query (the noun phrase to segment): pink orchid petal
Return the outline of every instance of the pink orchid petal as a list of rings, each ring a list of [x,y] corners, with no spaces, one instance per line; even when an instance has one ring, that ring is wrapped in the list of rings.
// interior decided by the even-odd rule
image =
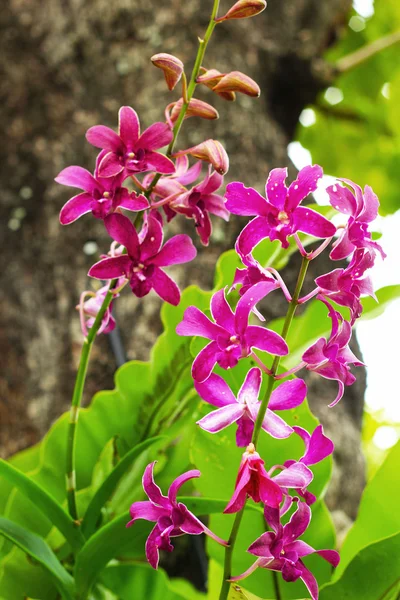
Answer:
[[[348,188],[337,184],[328,187],[326,190],[329,196],[330,203],[334,208],[340,212],[349,216],[355,216],[357,212],[357,203],[356,199],[352,193]]]
[[[215,171],[211,172],[211,165],[210,168],[209,175],[200,183],[194,189],[199,192],[203,195],[209,195],[213,193],[219,189],[223,183],[224,179],[223,175]]]
[[[278,507],[282,500],[282,491],[280,485],[271,479],[262,477],[260,481],[259,493],[261,501],[265,504],[272,507]]]
[[[283,168],[276,168],[271,171],[267,180],[266,185],[266,194],[269,202],[273,205],[280,211],[285,209],[285,204],[288,192],[285,182],[287,175],[287,167]]]
[[[155,257],[158,253],[162,245],[163,239],[163,231],[162,227],[160,223],[153,215],[153,210],[148,218],[147,225],[147,229],[146,234],[140,246],[140,256],[141,260],[145,261],[151,257]],[[159,264],[158,266],[164,266]]]
[[[235,318],[234,314],[227,301],[225,295],[225,290],[221,289],[212,296],[211,303],[211,313],[216,323],[228,331],[233,334],[235,333]]]
[[[99,176],[104,177],[102,178],[114,177],[120,174],[124,170],[124,166],[120,162],[117,155],[113,152],[109,152],[104,156],[99,165]]]
[[[138,116],[135,110],[128,106],[122,106],[119,111],[119,133],[120,137],[127,148],[132,148],[138,139],[140,134],[140,125]]]
[[[207,338],[211,340],[215,340],[220,336],[226,336],[227,334],[226,330],[213,322],[203,313],[196,307],[190,306],[185,310],[183,320],[176,326],[176,331],[179,335],[190,336],[199,336]]]
[[[265,198],[258,193],[255,189],[245,187],[241,182],[234,182],[227,185],[225,197],[226,199],[226,207],[232,214],[236,214],[244,216],[250,216],[259,215],[266,216],[269,211],[268,204]]]
[[[180,301],[180,292],[179,288],[175,282],[163,271],[159,268],[155,267],[154,271],[151,277],[151,282],[155,292],[160,296],[162,300],[169,303],[174,306],[178,305]]]
[[[376,195],[370,186],[366,185],[364,192],[364,205],[363,209],[358,216],[358,220],[365,223],[368,223],[376,219],[378,215],[379,201]]]
[[[145,548],[146,557],[148,562],[154,569],[158,569],[159,557],[159,552],[157,544],[161,533],[159,528],[157,523],[149,535],[146,541]]]
[[[148,150],[156,150],[167,145],[171,142],[173,135],[172,131],[169,125],[165,123],[160,122],[156,122],[149,127],[145,130],[137,141],[136,148],[142,148]],[[174,169],[175,172],[175,166]]]
[[[125,256],[120,256],[103,259],[92,266],[87,274],[91,277],[102,280],[113,279],[122,276],[129,277],[130,270],[132,262],[128,256],[124,255]]]
[[[263,217],[257,216],[246,225],[240,234],[237,241],[238,248],[241,254],[246,256],[251,253],[255,246],[262,240],[268,237],[271,231],[271,228],[267,220]]]
[[[274,558],[274,557],[271,551],[271,547],[276,538],[275,533],[271,532],[266,532],[254,541],[250,546],[247,551],[252,554],[259,557],[268,558]],[[269,509],[275,511],[277,509]]]
[[[170,159],[163,155],[157,152],[151,151],[146,151],[146,158],[147,168],[156,172],[164,174],[173,174],[175,171],[175,165]]]
[[[334,443],[326,436],[324,434],[322,424],[316,427],[311,436],[307,431],[300,427],[296,426],[293,427],[294,431],[302,438],[305,445],[305,455],[300,459],[304,464],[309,465],[316,464],[331,454],[334,449]]]
[[[87,170],[81,167],[77,166],[70,166],[61,171],[55,179],[56,182],[62,185],[79,188],[89,193],[93,192],[98,186],[97,182],[91,173]]]
[[[293,211],[293,222],[296,231],[300,231],[319,238],[328,238],[333,236],[336,231],[336,227],[326,218],[308,207],[304,207],[300,206]]]
[[[262,282],[257,283],[248,290],[240,299],[236,307],[235,318],[236,329],[237,333],[241,334],[245,333],[248,325],[248,320],[250,313],[259,301],[262,299],[272,291],[276,289],[276,285],[275,282],[266,282],[262,281]]]
[[[142,482],[143,488],[145,492],[149,498],[151,502],[161,507],[170,510],[170,503],[167,497],[163,495],[158,485],[155,483],[153,473],[155,465],[157,461],[154,461],[146,467],[142,478]]]
[[[165,514],[165,509],[154,505],[151,501],[140,501],[132,504],[130,508],[131,521],[127,525],[127,527],[132,526],[137,519],[143,519],[155,522],[162,516]]]
[[[135,227],[128,218],[120,214],[116,213],[109,215],[105,218],[104,223],[108,233],[117,242],[125,247],[129,255],[130,256],[136,259],[139,257],[139,242],[137,233]]]
[[[287,381],[282,384],[272,392],[268,407],[272,410],[287,410],[299,406],[305,399],[307,392],[307,387],[304,381],[300,379],[294,379],[296,380]]]
[[[330,255],[331,260],[342,260],[349,256],[353,252],[355,248],[354,244],[349,240],[349,234],[347,229],[345,229],[340,237],[338,241],[336,241],[331,252],[330,251]]]
[[[206,533],[205,529],[206,529],[202,522],[189,511],[184,505],[180,504],[180,507],[183,507],[185,515],[184,521],[180,525],[180,529],[185,533],[192,535],[199,535],[203,533]],[[207,531],[213,536],[215,535],[209,530]]]
[[[128,195],[124,195],[118,205],[121,208],[131,211],[136,212],[140,211],[145,210],[150,206],[148,201],[144,195],[137,195],[128,193]]]
[[[290,543],[299,538],[305,532],[308,527],[311,520],[311,510],[308,505],[304,502],[299,502],[298,507],[291,517],[289,522],[283,527],[283,540],[285,545]]]
[[[201,383],[195,381],[194,386],[200,397],[206,402],[214,406],[219,407],[228,406],[233,404],[236,405],[237,401],[230,388],[223,378],[216,374],[212,373],[207,380]]]
[[[298,488],[304,488],[308,486],[311,482],[313,478],[313,473],[305,464],[298,462],[291,465],[287,468],[277,475],[273,477],[273,481],[279,485],[283,487]]]
[[[192,376],[194,380],[200,383],[205,381],[210,375],[217,361],[217,354],[219,351],[219,347],[217,342],[213,341],[204,348],[195,359],[192,366]]]
[[[189,262],[195,258],[197,254],[197,251],[192,241],[188,235],[184,234],[179,234],[168,240],[158,254],[151,259],[151,263],[158,266],[167,266]]]
[[[310,594],[312,600],[318,600],[319,594],[317,581],[313,574],[299,561],[301,564],[302,573],[300,577],[306,586]]]
[[[238,402],[244,404],[247,402],[249,404],[257,404],[258,398],[262,382],[262,374],[260,369],[256,367],[249,370],[241,387],[238,393]]]
[[[228,405],[211,412],[197,422],[198,425],[203,429],[211,433],[216,433],[233,423],[243,416],[244,407],[237,404],[233,405]]]
[[[262,425],[262,429],[267,432],[273,437],[277,439],[284,439],[289,437],[293,433],[293,429],[280,417],[273,412],[268,408],[267,409]]]
[[[230,217],[229,211],[225,208],[225,204],[222,196],[215,194],[209,194],[205,196],[204,195],[203,200],[204,204],[207,211],[212,214],[219,217],[228,222]]]
[[[248,326],[245,336],[247,345],[251,348],[256,348],[267,352],[273,355],[284,356],[288,354],[289,350],[287,344],[280,335],[269,329],[259,326]]]
[[[118,135],[110,128],[102,125],[98,125],[90,128],[86,133],[86,138],[89,143],[98,148],[104,149],[113,152],[120,150],[122,146],[121,141]]]
[[[93,202],[92,196],[85,192],[72,197],[63,207],[60,212],[59,220],[62,225],[67,225],[75,221],[80,217],[85,214],[91,212],[92,200]]]
[[[280,518],[283,514],[283,508],[276,508],[265,506],[264,509],[264,516],[267,523],[272,530],[278,535],[279,532],[280,536],[283,529]],[[288,504],[289,509],[292,505],[292,496],[285,496],[285,503]]]
[[[176,503],[177,494],[181,486],[185,483],[191,479],[200,477],[202,473],[198,470],[189,470],[176,478],[172,483],[169,489],[168,494],[168,498],[171,504]]]
[[[325,338],[319,338],[311,347],[306,350],[302,356],[303,361],[310,365],[315,365],[324,362],[326,358],[324,351],[326,347],[327,343]]]
[[[313,165],[311,166],[307,166],[300,170],[296,179],[290,186],[288,192],[288,197],[286,205],[286,209],[290,211],[294,210],[307,195],[317,189],[318,180],[323,176],[322,168],[318,165]],[[329,235],[325,237],[330,237]]]
[[[338,381],[338,392],[336,397],[334,401],[327,406],[331,408],[332,408],[340,401],[343,396],[344,392],[344,384],[340,381]]]

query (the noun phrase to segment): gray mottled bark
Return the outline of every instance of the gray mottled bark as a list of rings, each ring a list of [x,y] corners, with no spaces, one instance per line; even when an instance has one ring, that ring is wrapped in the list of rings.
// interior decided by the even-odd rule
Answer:
[[[0,119],[1,232],[1,284],[0,345],[2,368],[0,383],[1,454],[6,455],[33,443],[68,405],[80,351],[81,337],[75,307],[81,290],[89,286],[86,273],[94,258],[82,252],[88,240],[96,243],[100,251],[107,249],[109,240],[99,222],[87,217],[64,229],[58,223],[58,211],[71,194],[52,180],[63,167],[77,163],[92,170],[96,151],[83,139],[86,128],[99,122],[115,127],[119,105],[130,104],[139,112],[144,126],[163,118],[163,107],[178,96],[166,92],[161,72],[151,66],[150,55],[163,51],[177,54],[189,67],[193,63],[198,37],[205,31],[212,0],[116,0],[10,0],[0,11],[0,93],[3,110]],[[222,116],[218,122],[186,121],[177,147],[195,144],[210,136],[223,141],[231,157],[231,168],[228,177],[262,189],[268,170],[288,163],[287,144],[292,140],[300,112],[326,83],[326,70],[322,57],[324,50],[335,41],[351,0],[270,0],[268,9],[257,18],[223,24],[217,28],[204,64],[221,70],[242,70],[261,83],[262,95],[258,101],[241,96],[231,105],[203,90],[198,95],[216,106]],[[344,442],[338,451],[337,489],[331,494],[332,504],[353,516],[363,482],[361,454],[353,449],[358,448],[364,381],[350,389],[347,398],[333,414],[321,409],[333,395],[325,380],[311,379],[311,399],[334,437]],[[149,297],[143,302],[125,293],[116,306],[128,358],[145,358],[160,328],[157,298]],[[210,249],[201,249],[196,263],[189,269],[174,269],[180,285],[196,282],[210,288],[214,264],[220,252],[230,247],[243,222],[233,218],[228,227],[218,222]],[[85,396],[87,402],[96,390],[112,386],[114,360],[105,337],[95,345]],[[351,488],[342,481],[342,464],[350,459],[354,469]],[[287,268],[288,285],[293,285],[297,264]],[[191,225],[177,218],[172,227],[190,230]],[[271,317],[283,311],[282,305],[270,306]],[[222,11],[232,5],[231,0],[222,3]]]

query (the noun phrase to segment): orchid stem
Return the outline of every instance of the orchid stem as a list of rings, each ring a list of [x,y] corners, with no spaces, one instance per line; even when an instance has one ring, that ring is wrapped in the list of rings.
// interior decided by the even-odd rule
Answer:
[[[169,157],[172,155],[177,138],[191,100],[194,94],[197,84],[197,80],[206,50],[209,41],[216,25],[216,18],[219,6],[219,0],[214,0],[213,8],[208,26],[203,39],[199,39],[199,46],[191,76],[186,92],[186,98],[183,97],[183,104],[173,129],[173,137],[166,151],[166,156]],[[149,195],[161,177],[161,174],[157,173],[154,177],[146,193]]]
[[[277,600],[281,600],[281,595],[279,585],[279,581],[277,573],[278,572],[272,571],[272,577],[274,588],[276,599]]]
[[[231,577],[232,556],[237,535],[244,510],[245,504],[241,511],[237,513],[236,518],[234,522],[229,540],[229,547],[225,550],[224,573],[224,578],[221,589],[219,600],[227,600],[230,587],[230,582],[226,580]],[[252,442],[256,447],[261,429],[261,428],[272,392],[275,380],[275,377],[279,367],[280,360],[280,356],[275,356],[273,362],[271,369],[271,373],[267,374],[268,378],[267,389],[261,404],[255,424],[252,438]],[[305,278],[310,260],[306,257],[303,257],[301,266],[292,300],[289,304],[281,335],[283,339],[286,339],[295,313],[298,305],[298,301]],[[280,600],[279,586],[276,591],[277,595],[277,600]]]
[[[356,51],[338,60],[336,64],[336,69],[339,73],[343,73],[355,68],[373,56],[379,53],[383,50],[395,44],[400,42],[400,30],[378,39],[369,44],[362,47]]]
[[[75,466],[76,444],[76,433],[79,413],[91,350],[92,346],[102,322],[103,317],[111,302],[114,296],[113,291],[119,280],[114,278],[111,283],[102,305],[91,328],[86,336],[82,347],[80,360],[71,403],[67,442],[66,461],[67,496],[69,513],[74,520],[79,520],[76,501],[76,477]]]

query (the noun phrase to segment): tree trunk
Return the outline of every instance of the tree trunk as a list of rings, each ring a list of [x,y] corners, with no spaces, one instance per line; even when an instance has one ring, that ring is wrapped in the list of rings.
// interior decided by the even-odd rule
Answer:
[[[68,165],[77,164],[92,170],[96,151],[83,138],[87,127],[101,123],[116,128],[118,107],[131,104],[140,114],[143,128],[163,117],[164,106],[179,96],[167,92],[161,71],[153,68],[149,59],[154,53],[167,52],[178,55],[188,68],[192,66],[197,46],[197,36],[203,35],[211,10],[212,0],[117,0],[10,0],[0,11],[1,100],[3,108],[0,125],[4,138],[0,147],[1,207],[1,282],[0,347],[3,368],[0,383],[1,452],[4,456],[35,442],[69,403],[82,340],[75,307],[81,291],[90,287],[86,274],[95,257],[88,254],[96,243],[95,253],[106,251],[110,241],[101,224],[88,216],[63,229],[58,222],[59,209],[72,193],[52,181],[59,171]],[[177,147],[197,144],[208,137],[219,139],[227,148],[232,164],[226,180],[240,180],[262,190],[269,169],[288,164],[287,145],[293,138],[299,114],[324,85],[321,75],[324,71],[323,52],[335,41],[351,0],[270,0],[267,10],[256,18],[219,24],[206,55],[205,66],[223,71],[242,70],[260,83],[262,94],[258,101],[239,95],[235,104],[227,103],[204,88],[198,96],[215,105],[221,116],[218,122],[186,121]],[[334,437],[342,441],[337,454],[336,483],[331,495],[332,505],[354,516],[363,481],[362,457],[359,451],[359,432],[365,383],[362,376],[337,409],[325,415],[329,383],[319,378],[310,377],[310,401]],[[146,359],[160,328],[158,299],[152,295],[140,300],[126,292],[115,307],[128,358]],[[214,237],[209,249],[200,249],[199,256],[191,269],[177,268],[174,274],[182,287],[193,282],[210,289],[216,257],[231,246],[243,222],[233,217],[230,224],[216,223]],[[85,395],[86,403],[97,389],[112,387],[115,361],[104,335],[95,345]],[[284,275],[292,287],[298,266],[294,260]],[[174,220],[173,229],[191,230],[191,225],[182,218]],[[342,476],[343,464],[352,465],[351,485]],[[282,304],[270,307],[271,317],[281,314]],[[233,0],[222,1],[221,14],[233,4]],[[311,286],[315,273],[311,272],[307,280]]]

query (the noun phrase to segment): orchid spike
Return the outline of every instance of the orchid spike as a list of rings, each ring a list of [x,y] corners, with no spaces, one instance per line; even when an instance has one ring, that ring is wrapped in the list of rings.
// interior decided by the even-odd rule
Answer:
[[[119,214],[113,214],[105,218],[105,225],[108,232],[113,239],[126,248],[127,254],[104,259],[93,265],[89,271],[89,276],[99,279],[110,279],[123,276],[128,279],[133,293],[140,298],[148,294],[152,288],[164,301],[177,306],[180,300],[180,292],[178,287],[175,283],[160,267],[189,262],[196,256],[196,250],[189,236],[182,234],[177,235],[170,239],[162,247],[163,239],[163,230],[158,220],[150,215],[145,228],[145,234],[141,240],[129,219]]]
[[[250,443],[243,455],[238,474],[233,495],[223,513],[235,513],[242,509],[249,495],[255,502],[262,502],[266,505],[271,507],[278,508],[283,498],[286,488],[302,489],[308,486],[313,479],[313,475],[309,468],[302,463],[295,463],[284,469],[277,475],[271,477],[264,467],[264,462],[255,450],[254,444]]]
[[[261,404],[258,398],[262,381],[262,375],[260,369],[252,367],[247,374],[236,398],[229,386],[220,376],[213,374],[203,383],[194,382],[195,389],[203,400],[219,408],[211,412],[197,422],[202,429],[215,434],[236,421],[238,427],[236,435],[236,442],[238,447],[245,447],[250,444],[255,423]],[[282,418],[275,414],[274,410],[287,410],[298,406],[304,401],[307,391],[306,385],[302,379],[290,380],[281,385],[272,393],[265,417],[262,424],[262,428],[273,437],[280,439],[288,438],[294,430]]]
[[[280,335],[268,329],[248,324],[249,316],[255,305],[277,286],[268,282],[260,282],[254,286],[239,299],[235,312],[233,313],[225,297],[224,288],[214,294],[211,300],[211,312],[215,322],[211,320],[195,306],[191,306],[186,309],[183,319],[177,326],[176,331],[179,335],[204,337],[212,341],[195,358],[192,368],[192,375],[195,381],[203,383],[210,375],[216,363],[226,370],[235,366],[240,359],[248,356],[254,347],[274,355],[285,356],[288,352],[288,346]]]
[[[99,165],[99,175],[104,178],[113,177],[122,172],[125,178],[131,174],[152,171],[166,174],[173,173],[175,169],[174,163],[167,157],[154,151],[171,143],[173,135],[171,128],[167,124],[159,122],[153,124],[140,135],[140,125],[137,113],[130,107],[124,106],[119,109],[119,135],[111,129],[102,125],[91,127],[86,134],[87,140],[94,146],[106,151]]]
[[[317,183],[323,174],[320,165],[306,166],[299,172],[296,180],[287,188],[285,182],[287,175],[287,168],[276,168],[271,171],[266,184],[266,199],[253,188],[247,188],[240,182],[229,183],[226,190],[226,207],[231,213],[246,216],[255,216],[242,231],[238,239],[238,247],[241,254],[248,255],[260,241],[268,237],[272,241],[278,239],[284,248],[290,246],[287,237],[299,231],[320,238],[331,238],[336,231],[336,227],[327,219],[310,208],[299,206],[306,196],[317,188]]]
[[[170,54],[164,53],[159,53],[154,55],[150,59],[154,66],[162,69],[169,90],[172,91],[181,78],[184,70],[184,66],[181,60],[175,56]]]
[[[147,539],[145,548],[147,560],[154,569],[158,568],[160,549],[171,553],[174,548],[171,543],[170,538],[186,534],[193,535],[207,534],[220,544],[226,546],[226,542],[214,534],[194,515],[189,511],[185,505],[177,500],[177,494],[181,486],[188,481],[201,475],[200,471],[192,470],[184,473],[174,480],[169,489],[168,495],[164,496],[154,480],[153,473],[155,461],[146,467],[142,480],[143,488],[149,499],[148,501],[141,501],[133,503],[130,508],[131,520],[127,523],[127,527],[132,526],[139,518],[157,523]]]
[[[335,184],[327,188],[331,204],[335,209],[349,217],[346,226],[342,231],[338,239],[334,244],[329,257],[333,260],[341,260],[347,257],[357,248],[365,248],[374,254],[377,250],[384,260],[386,256],[381,246],[376,242],[372,240],[372,235],[368,230],[368,226],[371,221],[375,220],[378,214],[379,201],[376,195],[370,186],[366,185],[363,193],[362,188],[350,180],[341,178],[340,180],[352,188],[353,193],[347,187]]]
[[[280,513],[278,508],[266,508],[265,514],[268,525],[272,530],[263,534],[249,547],[248,552],[258,557],[255,563],[244,573],[236,577],[232,577],[230,581],[237,581],[249,575],[259,567],[275,571],[281,571],[284,581],[291,582],[301,579],[306,586],[313,600],[318,600],[318,583],[314,576],[304,564],[302,559],[311,554],[317,554],[335,567],[339,564],[340,558],[338,553],[333,550],[316,550],[306,543],[298,538],[304,534],[311,520],[311,510],[307,504],[298,501],[298,508],[292,515],[290,520],[285,526],[280,523]]]

